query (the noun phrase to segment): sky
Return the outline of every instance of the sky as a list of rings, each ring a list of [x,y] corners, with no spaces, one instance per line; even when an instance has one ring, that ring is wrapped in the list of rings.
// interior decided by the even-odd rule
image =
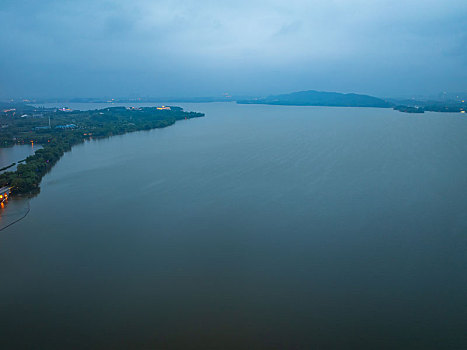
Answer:
[[[467,91],[467,1],[463,0],[325,0],[230,0],[111,0],[0,0],[0,98],[139,97],[183,97],[232,95],[259,96],[305,90],[314,90],[364,93],[382,97],[397,97]]]

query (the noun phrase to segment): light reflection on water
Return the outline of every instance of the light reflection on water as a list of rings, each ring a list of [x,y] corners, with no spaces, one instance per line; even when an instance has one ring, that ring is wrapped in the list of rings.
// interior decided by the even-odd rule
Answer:
[[[6,227],[24,216],[28,209],[28,203],[29,199],[25,198],[20,198],[10,197],[8,200],[0,204],[0,230],[4,230]]]

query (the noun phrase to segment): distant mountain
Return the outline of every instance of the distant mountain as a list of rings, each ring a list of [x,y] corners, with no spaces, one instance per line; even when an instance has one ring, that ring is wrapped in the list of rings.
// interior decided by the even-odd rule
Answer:
[[[308,91],[296,92],[288,94],[277,95],[259,99],[241,100],[237,101],[237,103],[246,104],[258,104],[281,105],[310,106],[324,106],[347,107],[375,107],[386,108],[393,107],[393,104],[382,99],[376,97],[351,93],[347,94],[332,92],[325,92],[310,90]]]

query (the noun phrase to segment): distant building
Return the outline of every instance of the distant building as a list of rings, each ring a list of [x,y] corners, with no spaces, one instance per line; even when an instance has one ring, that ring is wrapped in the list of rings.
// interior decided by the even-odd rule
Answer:
[[[58,125],[54,127],[57,129],[73,129],[77,127],[75,124],[67,124],[65,125]]]

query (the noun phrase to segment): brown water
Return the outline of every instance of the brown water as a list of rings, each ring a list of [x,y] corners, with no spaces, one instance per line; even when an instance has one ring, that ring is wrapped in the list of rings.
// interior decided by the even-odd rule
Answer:
[[[0,347],[7,349],[119,349],[386,349],[467,349],[467,161],[467,119],[457,114],[410,115],[383,109],[260,106],[216,103],[212,104],[181,104],[189,110],[204,111],[207,117],[180,122],[168,128],[113,137],[76,146],[43,178],[41,193],[30,201],[31,211],[27,218],[0,233]],[[25,208],[23,201],[8,206],[3,215],[15,215]]]

